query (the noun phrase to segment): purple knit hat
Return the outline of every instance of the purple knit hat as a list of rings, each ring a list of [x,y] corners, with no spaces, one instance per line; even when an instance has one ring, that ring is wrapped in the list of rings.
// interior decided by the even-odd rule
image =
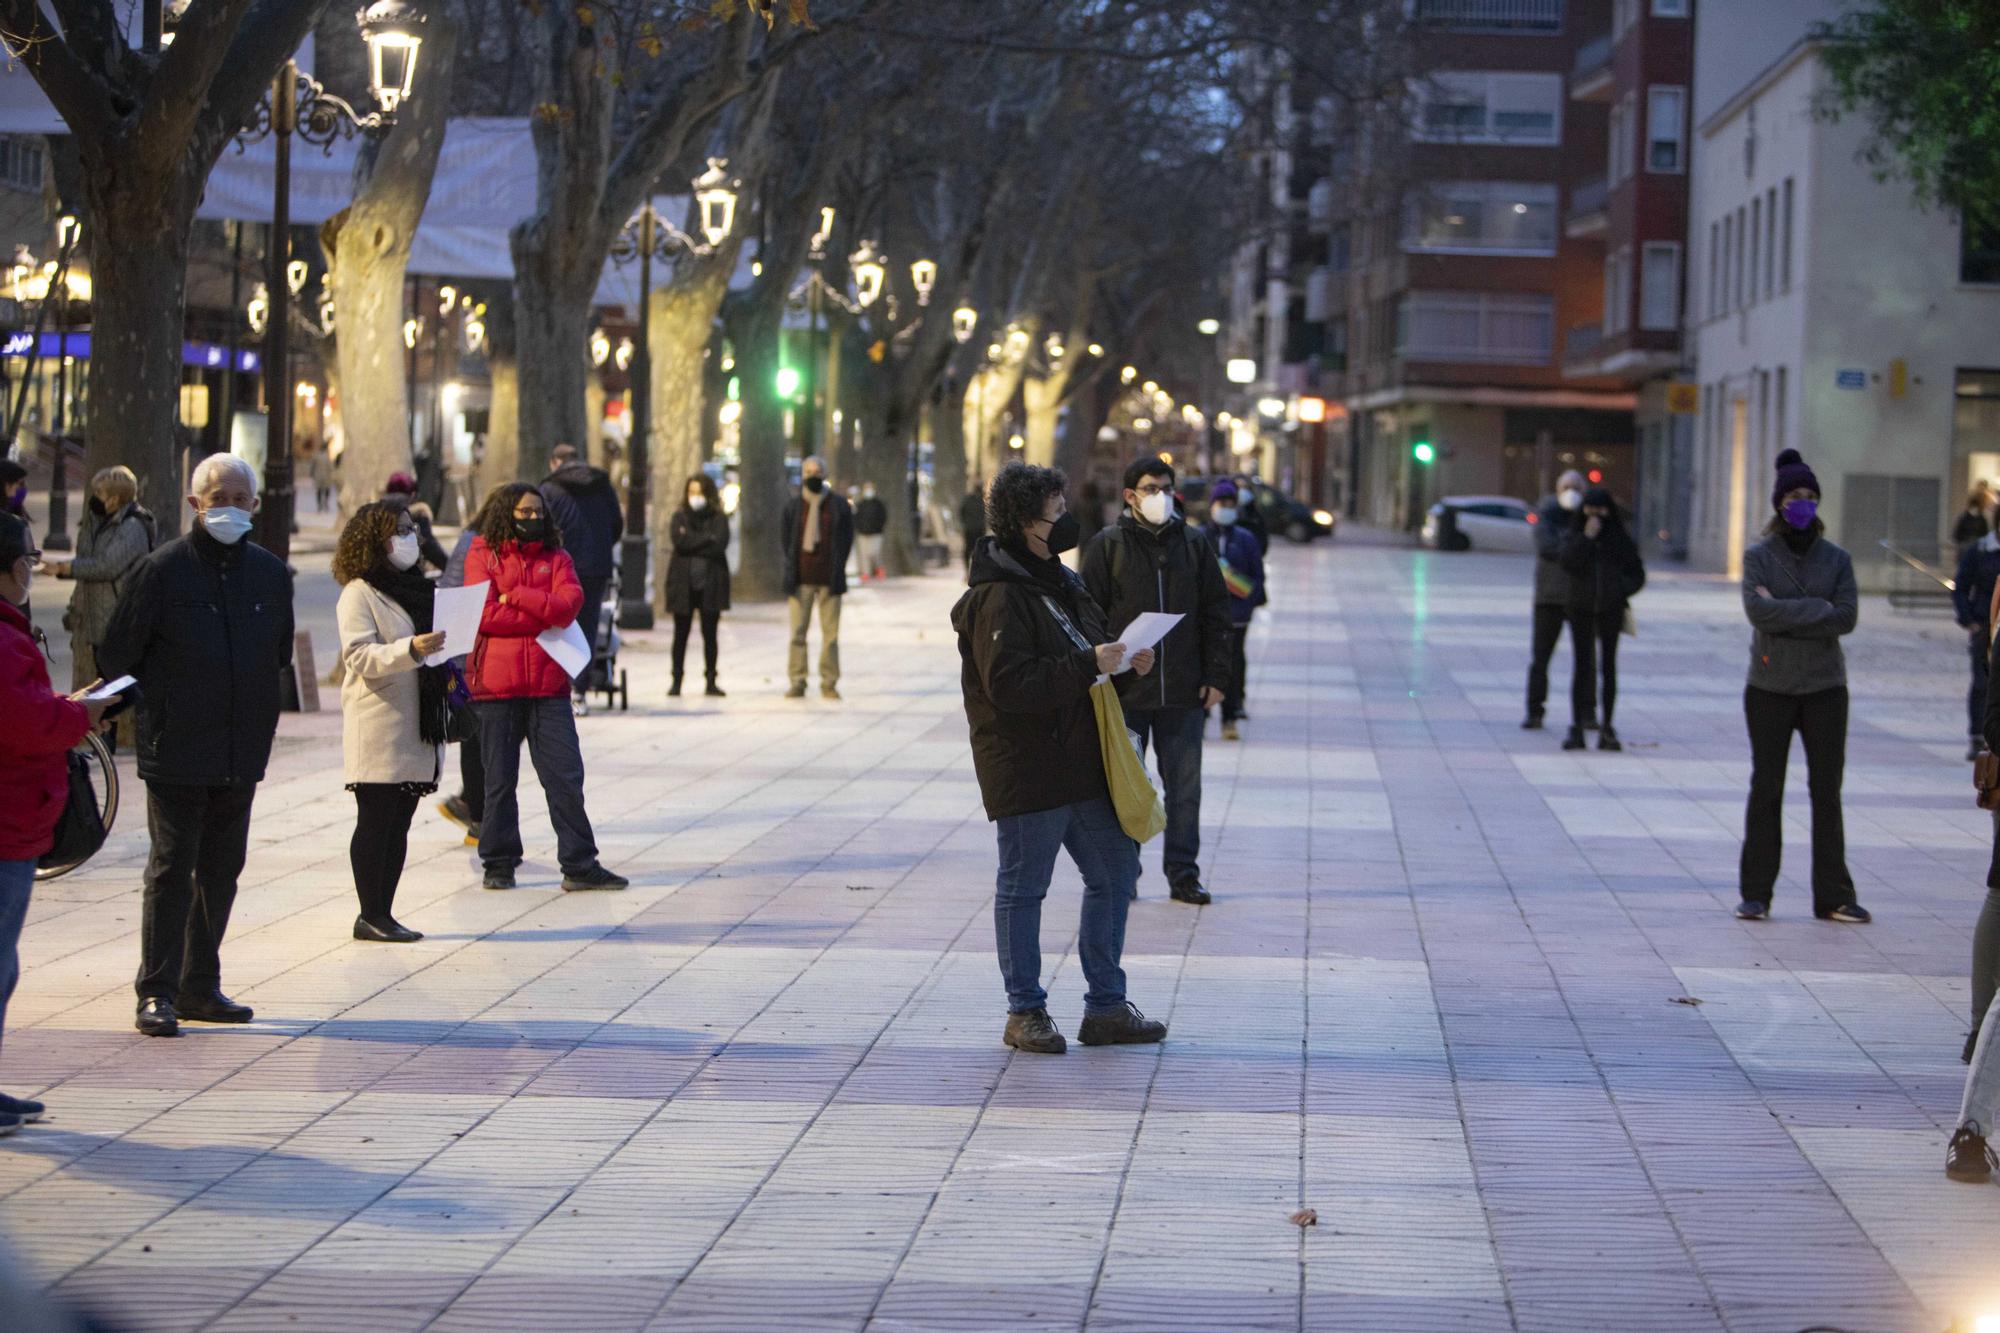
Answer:
[[[1822,494],[1817,478],[1809,466],[1805,464],[1797,450],[1787,449],[1779,454],[1776,460],[1776,477],[1772,494],[1772,504],[1774,509],[1780,506],[1785,495],[1794,490],[1803,488],[1812,490],[1816,495]]]

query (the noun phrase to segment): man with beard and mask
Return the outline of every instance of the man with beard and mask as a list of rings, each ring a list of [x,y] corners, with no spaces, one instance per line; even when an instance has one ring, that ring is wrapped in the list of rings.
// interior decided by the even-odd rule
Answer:
[[[593,646],[593,663],[573,681],[574,702],[581,708],[589,689],[595,686],[602,670],[597,652],[604,599],[615,565],[615,554],[624,533],[624,514],[608,473],[583,461],[575,445],[562,441],[551,450],[550,474],[539,488],[552,521],[563,536],[565,548],[571,556],[585,600],[576,621]],[[643,591],[644,570],[634,571],[625,595],[638,597]]]
[[[247,1023],[253,1012],[221,991],[219,950],[245,861],[252,803],[273,746],[280,708],[282,675],[291,665],[294,633],[291,576],[282,560],[247,540],[257,505],[257,478],[246,462],[232,455],[215,454],[194,468],[188,500],[196,521],[187,535],[165,543],[134,565],[97,653],[97,670],[109,680],[129,673],[138,679],[138,774],[146,784],[151,853],[145,872],[136,1027],[148,1036],[177,1036],[180,1020]]]
[[[1183,616],[1157,647],[1157,667],[1148,677],[1120,676],[1118,686],[1128,724],[1145,744],[1157,746],[1167,814],[1164,867],[1173,900],[1199,905],[1211,901],[1199,871],[1201,780],[1203,741],[1208,710],[1223,704],[1231,670],[1229,594],[1214,547],[1202,532],[1186,523],[1175,507],[1175,474],[1170,464],[1151,454],[1133,462],[1123,476],[1126,511],[1117,524],[1100,532],[1084,551],[1081,571],[1086,586],[1118,636],[1144,611]]]
[[[1586,478],[1576,470],[1567,470],[1558,478],[1556,494],[1543,502],[1536,513],[1533,600],[1532,654],[1527,681],[1527,707],[1522,729],[1533,730],[1543,728],[1548,689],[1548,668],[1567,620],[1570,579],[1560,560],[1561,545],[1582,506]],[[1595,727],[1594,713],[1583,725]]]
[[[808,633],[816,607],[821,631],[820,680],[822,698],[837,702],[840,671],[838,640],[842,599],[847,589],[846,567],[854,542],[854,513],[846,500],[827,486],[825,462],[817,456],[808,456],[801,464],[802,489],[786,504],[779,529],[783,553],[783,586],[788,598],[790,615],[789,699],[806,697],[808,670]]]

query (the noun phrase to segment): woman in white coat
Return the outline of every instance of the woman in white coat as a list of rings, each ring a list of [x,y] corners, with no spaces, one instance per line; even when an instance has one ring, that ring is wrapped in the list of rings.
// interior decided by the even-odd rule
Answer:
[[[342,531],[331,569],[342,588],[336,611],[345,673],[342,684],[344,778],[357,803],[357,824],[349,848],[360,911],[352,931],[356,939],[389,943],[412,943],[422,935],[396,922],[391,909],[405,861],[409,825],[421,798],[437,789],[448,713],[448,673],[444,667],[423,667],[421,660],[444,646],[445,634],[433,630],[433,586],[418,570],[420,539],[415,521],[405,508],[378,501],[360,507]]]

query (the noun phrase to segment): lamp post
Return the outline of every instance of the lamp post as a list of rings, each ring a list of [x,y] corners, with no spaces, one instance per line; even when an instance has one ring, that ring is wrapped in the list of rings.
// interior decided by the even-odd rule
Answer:
[[[614,239],[610,255],[619,264],[638,259],[640,280],[638,337],[632,356],[632,418],[627,471],[627,517],[620,559],[621,598],[616,621],[622,629],[650,629],[655,618],[650,586],[651,550],[647,511],[650,486],[650,302],[653,258],[666,258],[675,248],[697,257],[714,253],[732,233],[738,196],[722,159],[711,158],[706,172],[692,182],[703,236],[699,241],[659,214],[650,197]]]
[[[293,468],[291,442],[293,395],[290,379],[291,266],[289,193],[291,136],[328,150],[335,140],[357,133],[382,134],[393,122],[395,108],[412,92],[423,18],[404,0],[376,0],[356,15],[370,54],[371,91],[379,109],[364,116],[287,59],[238,140],[245,145],[274,134],[274,193],[265,285],[269,306],[264,355],[267,409],[266,454],[257,538],[261,545],[287,561],[294,516]]]

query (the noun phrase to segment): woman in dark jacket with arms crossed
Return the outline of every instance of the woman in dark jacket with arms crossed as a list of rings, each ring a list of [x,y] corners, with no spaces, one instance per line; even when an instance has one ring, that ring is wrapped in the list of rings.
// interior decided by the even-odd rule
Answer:
[[[1600,751],[1623,750],[1612,723],[1617,687],[1616,654],[1629,600],[1645,585],[1645,571],[1634,542],[1625,528],[1609,491],[1597,486],[1585,492],[1577,520],[1563,533],[1559,545],[1559,562],[1569,577],[1567,612],[1573,643],[1572,724],[1562,746],[1566,751],[1585,748],[1583,728],[1601,709]]]
[[[687,481],[683,505],[674,513],[670,525],[671,554],[666,580],[666,605],[674,620],[671,696],[681,695],[686,651],[694,618],[699,614],[703,639],[706,691],[708,697],[725,697],[718,684],[719,616],[730,607],[730,575],[726,555],[730,537],[728,516],[723,512],[712,478],[698,472]]]
[[[999,860],[994,911],[997,949],[1010,1010],[1003,1041],[1031,1053],[1061,1054],[1067,1045],[1046,1011],[1047,994],[1040,984],[1039,918],[1059,850],[1067,849],[1085,879],[1078,953],[1089,986],[1079,1038],[1086,1045],[1158,1042],[1167,1025],[1144,1017],[1126,998],[1121,958],[1129,900],[1139,873],[1137,846],[1124,832],[1110,798],[1090,690],[1099,676],[1118,672],[1122,655],[1078,577],[1057,559],[1077,541],[1078,521],[1066,511],[1063,473],[1014,462],[996,475],[987,499],[988,536],[975,547],[967,591],[951,613],[962,659],[962,685],[977,778],[987,813],[997,826]],[[1152,652],[1134,653],[1131,667],[1142,674],[1153,667]]]

